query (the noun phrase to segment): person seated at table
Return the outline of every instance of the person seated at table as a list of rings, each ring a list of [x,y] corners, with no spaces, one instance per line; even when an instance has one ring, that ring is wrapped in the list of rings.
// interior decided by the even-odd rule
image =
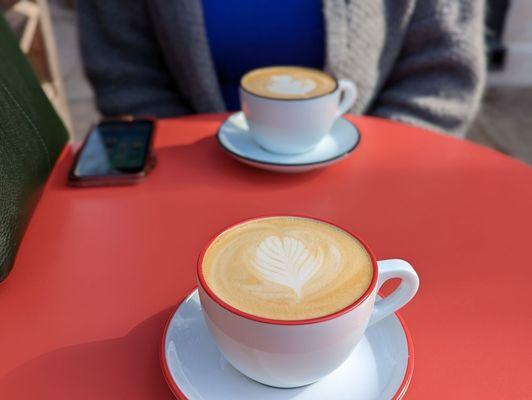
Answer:
[[[338,78],[347,78],[356,82],[359,89],[358,101],[351,111],[405,122],[462,137],[479,106],[485,78],[485,59],[483,43],[483,0],[252,0],[135,0],[77,1],[82,50],[86,71],[94,87],[101,112],[106,115],[147,114],[164,117],[239,109],[238,90],[240,77],[250,69],[270,65],[296,65],[324,69]]]

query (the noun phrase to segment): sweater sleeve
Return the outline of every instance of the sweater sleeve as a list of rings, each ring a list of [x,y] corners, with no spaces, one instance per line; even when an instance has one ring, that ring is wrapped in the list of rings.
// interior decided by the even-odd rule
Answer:
[[[102,114],[109,116],[126,114],[139,115],[151,115],[161,117],[175,116],[190,113],[189,107],[182,100],[164,61],[151,24],[145,0],[85,0],[76,2],[82,55],[86,72],[95,90],[98,106]]]
[[[484,9],[482,0],[461,1],[451,0],[418,0],[403,42],[402,50],[389,76],[369,112],[374,115],[404,122],[462,137],[478,110],[485,80],[485,58],[483,32]]]

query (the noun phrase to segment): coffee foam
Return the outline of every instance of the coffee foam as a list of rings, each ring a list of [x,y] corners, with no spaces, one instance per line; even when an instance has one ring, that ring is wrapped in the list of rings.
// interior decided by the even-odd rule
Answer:
[[[364,294],[371,282],[373,271],[371,258],[362,245],[353,237],[339,228],[326,223],[300,217],[272,217],[248,222],[225,231],[211,244],[204,257],[202,268],[206,283],[212,291],[226,303],[244,312],[262,317],[283,320],[298,320],[318,317],[330,314],[349,306]]]
[[[242,77],[241,84],[244,89],[260,96],[282,99],[301,99],[310,98],[333,92],[336,88],[336,81],[329,75],[321,71],[308,68],[298,67],[268,67],[251,71]]]

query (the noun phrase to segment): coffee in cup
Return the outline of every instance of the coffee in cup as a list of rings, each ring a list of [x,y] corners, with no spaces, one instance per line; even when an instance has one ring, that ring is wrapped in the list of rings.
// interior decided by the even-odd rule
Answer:
[[[370,256],[356,238],[333,225],[315,220],[293,217],[271,217],[242,224],[224,232],[210,245],[203,259],[203,272],[206,283],[213,292],[226,303],[243,312],[261,317],[280,320],[301,320],[319,317],[337,312],[358,300],[370,285],[373,270]]]
[[[241,85],[243,89],[258,96],[275,99],[308,99],[325,95],[334,92],[338,85],[337,81],[329,75],[321,71],[309,68],[295,67],[280,67],[273,67],[257,69],[245,74],[241,81]]]
[[[260,146],[269,151],[281,154],[297,154],[312,150],[325,136],[330,130],[335,120],[340,117],[350,109],[356,100],[357,92],[355,84],[348,80],[342,79],[338,80],[323,71],[309,68],[290,66],[275,66],[252,70],[242,77],[240,87],[240,100],[252,137]]]
[[[348,358],[369,325],[376,323],[405,305],[416,293],[419,283],[417,275],[409,263],[396,259],[377,262],[372,252],[357,236],[333,224],[315,219],[296,216],[274,216],[244,221],[227,229],[212,240],[201,254],[198,261],[198,290],[205,322],[217,346],[228,361],[238,370],[252,379],[271,386],[288,388],[306,385],[316,381],[333,371]],[[377,292],[386,280],[398,278],[402,281],[393,293],[381,300],[377,300]]]

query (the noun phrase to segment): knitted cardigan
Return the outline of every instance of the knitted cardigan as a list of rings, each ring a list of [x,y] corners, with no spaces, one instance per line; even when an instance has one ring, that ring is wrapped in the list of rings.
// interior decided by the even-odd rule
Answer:
[[[463,136],[479,105],[485,80],[485,59],[483,35],[484,1],[478,0],[322,0],[326,35],[326,70],[338,78],[347,78],[357,82],[359,97],[351,112],[390,118],[458,136]],[[201,0],[84,0],[77,2],[80,36],[86,72],[95,89],[99,107],[105,115],[130,114],[149,114],[163,117],[194,113],[224,111],[224,104],[210,52],[203,19]]]

